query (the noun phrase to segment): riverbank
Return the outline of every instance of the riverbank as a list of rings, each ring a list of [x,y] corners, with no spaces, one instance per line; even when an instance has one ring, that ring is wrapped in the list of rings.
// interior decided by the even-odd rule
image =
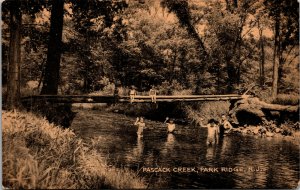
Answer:
[[[249,125],[251,126],[241,126],[237,128],[233,128],[232,133],[238,133],[243,135],[247,135],[256,136],[264,138],[276,138],[278,139],[292,142],[298,145],[300,145],[300,133],[299,129],[293,129],[295,128],[290,129],[285,126],[287,125],[281,125],[277,127],[274,126],[274,129],[270,128],[264,133],[261,133],[260,130],[267,127],[257,126],[253,126]]]
[[[294,123],[290,122],[286,122],[278,125],[273,121],[267,121],[262,124],[258,125],[237,125],[232,129],[232,133],[238,133],[244,135],[261,136],[259,137],[276,138],[291,141],[297,144],[300,144],[300,123],[298,122]],[[192,121],[198,125],[202,122],[206,124],[209,118],[214,118],[221,121],[221,115],[226,115],[229,109],[229,105],[225,105],[224,103],[219,105],[215,105],[211,103],[207,104],[209,105],[199,110],[200,111],[190,108],[192,107],[187,107],[186,111],[188,116]]]
[[[21,188],[28,189],[94,189],[104,188],[125,189],[141,189],[146,188],[145,182],[137,174],[130,170],[126,169],[120,169],[110,165],[106,161],[92,145],[85,144],[82,139],[77,137],[73,131],[69,129],[63,129],[51,124],[45,119],[37,116],[29,112],[23,112],[13,111],[15,112],[2,111],[2,127],[3,173],[3,186],[8,188],[17,189]]]

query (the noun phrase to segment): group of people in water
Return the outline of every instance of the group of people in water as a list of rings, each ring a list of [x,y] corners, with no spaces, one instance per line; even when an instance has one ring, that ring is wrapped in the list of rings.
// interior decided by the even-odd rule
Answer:
[[[202,123],[203,119],[200,119],[200,126],[202,127],[206,127],[208,131],[207,140],[207,145],[210,145],[217,144],[219,140],[219,137],[227,134],[231,131],[233,127],[232,126],[225,115],[222,115],[222,121],[220,122],[214,119],[210,119],[206,125],[205,125]]]
[[[137,126],[138,130],[137,128],[137,133],[138,137],[143,137],[143,131],[145,127],[145,125],[144,118],[142,117],[137,117],[136,121],[135,121],[134,125]],[[167,119],[163,122],[165,123],[167,127],[167,131],[168,133],[172,133],[174,132],[176,127],[175,126],[174,120],[167,117],[165,118]]]
[[[207,145],[210,145],[217,144],[220,136],[228,134],[232,130],[232,126],[225,115],[222,115],[222,121],[220,122],[214,119],[210,119],[206,125],[202,124],[203,119],[200,119],[200,126],[202,127],[206,127],[208,132],[207,135]],[[137,131],[138,138],[143,137],[143,131],[146,125],[145,126],[144,118],[142,117],[137,117],[137,118],[134,124],[138,128]],[[168,118],[167,116],[164,122],[166,124],[167,132],[168,133],[174,133],[176,128],[175,124],[173,119]]]
[[[224,114],[221,118],[221,122],[218,121],[214,119],[209,119],[207,124],[205,125],[202,123],[203,119],[200,119],[200,126],[202,127],[206,127],[208,131],[207,140],[207,145],[212,145],[218,143],[219,137],[227,134],[231,131],[233,127],[232,126]],[[138,129],[137,128],[137,133],[138,137],[143,137],[143,131],[145,127],[144,117],[137,117],[137,118],[134,124]],[[174,120],[167,117],[164,122],[166,124],[167,132],[170,133],[174,133],[176,127],[175,126]],[[151,97],[151,101],[156,104],[156,98],[157,90],[156,90],[153,85],[152,87],[149,91],[149,96]],[[133,103],[134,99],[137,94],[137,92],[133,86],[132,86],[129,93],[130,97],[130,102]]]

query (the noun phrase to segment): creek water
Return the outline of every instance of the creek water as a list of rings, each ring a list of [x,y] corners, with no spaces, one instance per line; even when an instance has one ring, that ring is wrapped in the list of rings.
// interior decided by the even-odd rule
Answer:
[[[296,188],[299,180],[299,145],[296,144],[282,138],[263,138],[255,136],[245,136],[237,134],[223,137],[216,146],[206,146],[207,129],[194,126],[186,126],[176,125],[176,134],[167,134],[165,125],[160,122],[145,120],[146,125],[143,138],[137,138],[136,129],[133,125],[135,118],[119,114],[109,113],[97,110],[86,110],[74,110],[78,112],[73,122],[71,127],[78,136],[84,139],[95,138],[100,141],[97,147],[100,153],[107,159],[109,163],[117,167],[124,168],[129,168],[136,172],[148,182],[150,188],[228,188],[270,188],[285,189]]]

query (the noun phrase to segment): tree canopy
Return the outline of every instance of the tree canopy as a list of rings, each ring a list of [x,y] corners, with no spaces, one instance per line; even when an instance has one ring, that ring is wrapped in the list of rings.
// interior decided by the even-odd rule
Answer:
[[[147,1],[127,0],[99,1],[101,0],[75,1],[71,0],[59,1],[52,1],[21,1],[20,8],[15,10],[22,15],[20,52],[20,88],[34,88],[38,93],[49,94],[80,94],[116,88],[127,88],[133,85],[137,87],[139,91],[148,91],[152,86],[156,86],[160,93],[171,94],[177,93],[202,94],[214,94],[237,93],[253,84],[258,84],[263,91],[270,94],[271,90],[281,93],[298,93],[299,51],[299,34],[298,4],[296,0],[290,1],[286,0],[280,1],[261,0],[254,2],[243,0],[230,1],[224,0],[211,1],[175,0],[151,0]],[[10,23],[9,16],[14,14],[8,6],[18,0],[11,0],[3,2],[2,9],[2,60],[3,86],[7,85],[10,74],[8,68],[9,62],[8,55],[12,52],[8,37],[16,31]]]

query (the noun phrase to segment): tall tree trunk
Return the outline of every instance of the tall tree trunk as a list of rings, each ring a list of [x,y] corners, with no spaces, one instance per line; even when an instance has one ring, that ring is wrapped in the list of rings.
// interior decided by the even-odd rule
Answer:
[[[261,49],[260,57],[259,74],[259,81],[261,88],[264,85],[265,81],[264,70],[265,60],[264,43],[263,34],[263,30],[259,25],[259,23],[258,23],[260,39],[259,41],[260,51]]]
[[[238,0],[225,0],[226,4],[226,9],[232,13],[233,13],[233,12],[238,6]]]
[[[272,91],[272,97],[274,100],[277,96],[278,92],[278,88],[279,72],[279,67],[280,51],[281,53],[280,46],[280,38],[279,40],[280,34],[280,21],[279,14],[275,16],[275,28],[274,41],[274,45],[273,70],[273,74]]]
[[[228,74],[227,83],[227,93],[232,93],[234,90],[234,84],[237,76],[236,75],[236,70],[233,64],[229,61],[227,61],[227,67],[226,65],[227,71],[227,76]]]
[[[245,15],[241,17],[240,18],[240,25],[236,34],[237,34],[234,41],[233,47],[229,50],[225,57],[226,68],[227,78],[226,82],[227,84],[227,90],[226,88],[227,93],[232,93],[235,89],[235,84],[239,85],[241,76],[240,77],[241,73],[240,70],[242,62],[241,57],[242,36],[243,27],[246,20],[246,16]],[[238,62],[238,65],[235,64],[235,62]]]
[[[238,6],[238,0],[233,0],[233,4],[236,9]]]
[[[7,95],[7,108],[10,109],[18,108],[20,105],[20,75],[21,53],[21,27],[22,21],[21,4],[20,0],[15,0],[10,3],[10,35],[9,58],[8,76]]]
[[[63,14],[64,0],[53,0],[52,3],[50,31],[50,37],[49,41],[48,46],[47,60],[45,68],[45,74],[43,82],[43,86],[41,92],[41,94],[57,94],[58,92],[59,79],[60,63],[61,56],[62,50],[62,40],[63,18]]]
[[[235,51],[237,56],[236,61],[237,59],[238,64],[234,70],[236,74],[234,75],[236,75],[235,82],[238,86],[240,85],[241,75],[241,66],[243,61],[241,59],[241,54],[242,38],[241,36],[242,32],[242,27],[240,27],[239,31],[240,31],[237,39],[236,44],[234,47],[238,46],[237,47],[237,49]]]
[[[177,52],[175,49],[174,55],[172,61],[170,65],[170,71],[171,71],[169,75],[170,75],[169,78],[170,85],[174,79],[175,73],[175,67],[177,59]]]
[[[226,4],[226,8],[229,12],[231,9],[231,8],[229,0],[225,0]]]
[[[91,68],[92,63],[88,60],[86,60],[84,64],[85,64],[84,77],[83,75],[84,80],[84,84],[83,91],[84,93],[88,93],[92,91],[93,91],[93,81],[92,77],[93,77],[91,73],[90,74]]]
[[[241,54],[240,50],[238,51],[239,53],[238,59],[239,57],[238,62],[238,67],[237,65],[236,73],[237,77],[236,78],[236,82],[237,86],[240,86],[241,80],[241,68],[243,61],[242,59],[241,61],[241,57],[240,54]]]

